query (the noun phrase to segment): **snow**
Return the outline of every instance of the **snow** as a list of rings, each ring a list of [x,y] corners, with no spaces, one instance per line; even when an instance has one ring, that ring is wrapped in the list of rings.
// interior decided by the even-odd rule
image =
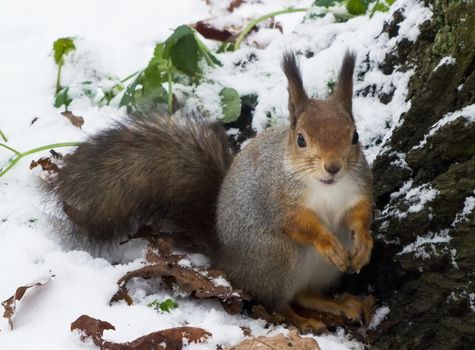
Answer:
[[[475,104],[471,104],[459,110],[452,112],[450,112],[445,115],[439,120],[430,128],[429,132],[419,144],[415,148],[421,148],[427,143],[427,139],[433,136],[438,130],[447,125],[461,118],[465,119],[466,123],[471,123],[475,122]]]
[[[117,108],[117,98],[111,106],[97,107],[96,103],[102,96],[100,91],[147,65],[156,43],[165,39],[176,26],[220,16],[222,25],[236,25],[260,15],[291,6],[306,7],[313,1],[249,1],[229,15],[225,10],[229,2],[212,1],[211,7],[198,0],[145,0],[137,2],[110,0],[87,0],[65,3],[59,0],[44,0],[40,2],[19,0],[0,2],[0,75],[1,129],[7,136],[9,146],[22,151],[48,144],[81,140],[125,117],[125,110]],[[188,349],[215,349],[218,344],[225,346],[237,343],[244,337],[240,326],[249,327],[255,336],[285,331],[282,327],[265,328],[265,322],[226,314],[217,302],[192,300],[174,291],[163,290],[151,281],[130,281],[131,295],[135,302],[132,307],[120,302],[109,307],[110,297],[115,293],[117,280],[126,272],[143,266],[143,245],[131,242],[121,248],[122,261],[116,265],[66,244],[49,219],[50,212],[39,189],[38,169],[31,171],[27,168],[31,160],[48,155],[46,151],[24,158],[0,180],[0,301],[9,298],[19,286],[37,282],[54,273],[55,278],[46,285],[27,292],[14,317],[15,330],[11,331],[5,318],[0,320],[0,349],[94,349],[93,345],[81,343],[77,334],[69,331],[69,324],[83,313],[107,321],[116,326],[116,331],[105,331],[105,338],[116,341],[127,341],[160,329],[186,325],[202,327],[214,334],[206,345],[188,345]],[[328,83],[334,81],[344,52],[348,48],[357,53],[357,71],[370,67],[364,79],[355,82],[354,113],[368,159],[373,161],[399,121],[399,116],[411,106],[407,99],[407,83],[414,71],[396,68],[392,75],[384,75],[378,67],[387,53],[405,38],[413,42],[419,33],[418,26],[431,17],[431,11],[416,0],[400,0],[386,13],[377,13],[370,19],[366,16],[354,18],[345,23],[335,23],[333,14],[302,23],[303,13],[284,15],[276,19],[283,24],[284,32],[265,30],[251,35],[237,51],[218,55],[224,66],[206,72],[209,81],[201,84],[186,102],[183,113],[202,107],[212,119],[220,116],[218,93],[223,86],[234,87],[241,95],[254,93],[260,96],[252,125],[261,132],[267,125],[287,123],[287,100],[286,83],[280,68],[280,58],[283,51],[289,49],[313,53],[312,57],[301,56],[304,84],[311,95],[321,97],[328,95]],[[67,36],[75,37],[76,52],[67,58],[63,72],[63,83],[69,84],[74,100],[69,109],[86,120],[82,129],[76,128],[53,107],[56,69],[51,53],[54,40]],[[358,349],[364,346],[348,339],[342,329],[335,333],[317,337],[322,349]],[[400,24],[399,35],[393,39],[381,33],[382,24],[398,9],[408,18]],[[180,306],[169,313],[160,313],[147,306],[152,300],[175,299]],[[92,99],[82,95],[81,83],[92,78],[97,95]],[[209,261],[203,255],[194,254],[180,264],[208,265]],[[255,54],[256,60],[237,70],[235,63]],[[386,106],[377,99],[380,93],[393,94],[392,100]],[[0,164],[4,164],[12,155],[6,149],[0,149]],[[190,87],[176,85],[177,95],[183,99]],[[373,83],[376,90],[365,97],[362,91]],[[255,41],[268,45],[264,49],[253,47]],[[209,47],[216,48],[218,44],[204,40]],[[70,152],[73,148],[57,148],[61,152]]]
[[[230,283],[223,277],[221,276],[213,279],[213,283],[217,286],[229,287],[231,286]]]
[[[444,244],[450,242],[451,238],[449,234],[449,230],[446,229],[436,233],[429,232],[427,235],[421,236],[417,236],[416,241],[405,246],[403,248],[398,254],[399,255],[410,253],[414,253],[415,258],[429,259],[431,255],[435,253],[435,244]],[[428,248],[430,251],[428,252]]]
[[[465,199],[464,203],[464,207],[461,212],[457,213],[456,218],[455,217],[453,224],[452,222],[452,226],[457,226],[455,225],[459,223],[468,220],[467,217],[475,208],[475,189],[473,192],[474,196],[469,196]]]
[[[382,306],[376,309],[372,320],[368,328],[372,330],[377,329],[377,328],[390,312],[390,308],[387,306]]]
[[[408,212],[413,213],[421,211],[424,208],[425,204],[431,201],[435,198],[438,193],[438,191],[426,185],[421,185],[421,186],[410,189],[405,196],[406,200],[411,202],[411,206],[409,207]]]
[[[454,57],[450,56],[445,56],[447,57],[443,57],[438,64],[434,69],[433,71],[437,71],[441,66],[448,65],[453,65],[456,63],[456,59]]]
[[[424,184],[414,187],[413,186],[413,179],[407,181],[401,186],[399,190],[390,194],[391,202],[382,210],[382,215],[395,214],[401,219],[406,217],[410,213],[416,213],[420,211],[429,203],[435,199],[438,193],[437,189],[431,188],[429,184]],[[401,211],[400,209],[394,208],[392,201],[401,197],[403,198],[408,207],[405,211]],[[405,163],[399,158],[398,162],[402,167]]]

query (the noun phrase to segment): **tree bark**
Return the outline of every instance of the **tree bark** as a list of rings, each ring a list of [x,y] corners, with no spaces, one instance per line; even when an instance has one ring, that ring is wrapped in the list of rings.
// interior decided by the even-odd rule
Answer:
[[[386,144],[388,151],[379,155],[373,164],[376,207],[382,212],[376,217],[373,227],[376,243],[372,263],[357,278],[349,278],[346,287],[355,291],[362,290],[370,284],[379,300],[390,307],[389,322],[377,332],[372,343],[376,349],[474,349],[475,343],[475,211],[462,215],[465,206],[475,194],[475,122],[461,116],[438,129],[432,136],[426,137],[433,126],[446,115],[475,103],[475,2],[471,0],[454,1],[429,1],[425,4],[432,7],[433,18],[422,25],[418,39],[414,44],[403,40],[394,52],[388,54],[381,69],[390,75],[396,65],[415,67],[415,73],[410,80],[408,97],[411,101],[411,106]],[[390,36],[396,34],[402,18],[397,12],[383,30]],[[443,57],[453,57],[452,63],[438,66]],[[420,189],[427,197],[415,194]]]

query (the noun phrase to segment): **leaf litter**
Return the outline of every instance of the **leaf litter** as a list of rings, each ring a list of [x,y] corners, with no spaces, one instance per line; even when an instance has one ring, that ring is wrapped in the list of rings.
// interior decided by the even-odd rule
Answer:
[[[265,320],[269,324],[290,324],[284,316],[276,312],[270,312],[262,305],[253,300],[251,296],[244,291],[233,288],[222,271],[193,265],[187,255],[174,252],[174,246],[166,235],[155,235],[150,226],[142,226],[133,238],[147,239],[149,243],[146,249],[145,258],[147,265],[136,270],[128,272],[118,280],[118,290],[111,299],[111,303],[123,300],[129,305],[133,305],[133,300],[128,293],[127,284],[132,278],[142,278],[147,279],[160,277],[165,286],[171,289],[176,285],[182,291],[197,299],[214,299],[220,301],[224,310],[232,315],[240,313],[245,313],[251,317]],[[358,298],[364,305],[362,319],[348,320],[342,315],[336,315],[295,307],[295,311],[304,316],[320,320],[329,327],[344,327],[352,336],[360,341],[368,340],[366,326],[371,320],[375,301],[372,296],[358,297],[344,294],[336,298],[350,302],[355,302]],[[255,349],[252,347],[244,347],[241,349]]]
[[[308,350],[319,350],[320,348],[316,340],[312,338],[301,337],[295,328],[289,331],[287,335],[279,334],[271,337],[263,336],[245,340],[237,345],[230,347],[226,350],[255,350],[262,349],[285,350],[291,349]]]
[[[50,275],[46,280],[24,286],[17,288],[14,294],[9,298],[1,302],[1,304],[4,308],[4,312],[3,317],[8,319],[9,324],[12,331],[14,329],[13,318],[16,311],[17,302],[21,301],[25,294],[29,289],[46,285],[51,279],[55,277],[54,275]]]
[[[71,111],[65,111],[60,113],[69,120],[73,126],[80,128],[81,128],[84,123],[84,119],[82,116],[78,116],[74,115]]]
[[[108,322],[93,318],[87,315],[81,315],[78,319],[71,323],[70,329],[73,331],[78,330],[82,332],[81,338],[82,342],[91,339],[93,343],[101,349],[114,350],[181,350],[185,343],[198,343],[205,342],[212,334],[201,328],[193,327],[180,327],[172,328],[150,333],[146,335],[129,342],[121,343],[111,342],[103,339],[103,332],[106,330],[115,330],[114,326]]]
[[[179,262],[187,259],[186,255],[172,253],[172,246],[167,240],[160,238],[154,242],[149,244],[146,251],[146,260],[149,265],[127,273],[118,281],[119,288],[116,294],[111,298],[111,303],[124,300],[130,305],[132,301],[131,297],[128,295],[127,284],[130,279],[139,277],[147,279],[154,277],[161,277],[163,282],[169,287],[176,285],[183,291],[198,299],[216,299],[220,301],[225,311],[231,314],[236,314],[242,311],[244,301],[250,301],[250,296],[241,290],[235,289],[228,283],[220,283],[220,277],[224,277],[223,272],[215,269],[205,269],[198,267],[187,267]]]

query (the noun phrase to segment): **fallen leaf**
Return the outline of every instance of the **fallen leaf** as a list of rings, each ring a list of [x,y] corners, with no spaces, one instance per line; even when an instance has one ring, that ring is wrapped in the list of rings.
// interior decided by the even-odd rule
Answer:
[[[38,166],[41,166],[42,170],[47,172],[50,173],[57,173],[59,169],[57,165],[48,157],[43,157],[37,160],[33,160],[30,165],[30,169],[32,169]]]
[[[218,28],[214,26],[211,22],[207,21],[199,21],[192,25],[195,30],[199,32],[202,36],[208,39],[221,41],[222,42],[234,42],[239,34],[239,30],[233,30],[230,28]]]
[[[252,332],[250,328],[245,326],[240,326],[241,330],[243,331],[243,335],[246,337],[248,337],[252,336]]]
[[[194,327],[181,327],[166,329],[148,334],[130,342],[120,343],[109,342],[103,339],[103,334],[104,330],[115,330],[114,326],[108,322],[96,319],[84,314],[71,324],[71,331],[77,330],[82,331],[81,340],[85,341],[90,337],[93,343],[101,349],[114,350],[181,350],[184,344],[183,339],[186,339],[187,343],[200,343],[206,341],[212,334],[203,329]]]
[[[234,10],[235,9],[240,6],[244,3],[245,3],[245,0],[232,0],[227,9],[229,12],[233,12]]]
[[[163,283],[170,288],[177,286],[192,297],[199,299],[205,299],[210,298],[219,300],[226,311],[231,314],[237,314],[246,309],[250,317],[262,319],[271,324],[291,323],[284,316],[276,312],[270,312],[262,305],[251,299],[250,295],[243,291],[233,288],[230,283],[226,280],[223,272],[215,269],[207,269],[203,267],[193,266],[190,259],[186,255],[174,253],[174,246],[184,248],[180,244],[176,246],[175,234],[159,233],[151,226],[142,226],[132,238],[145,238],[149,243],[145,255],[146,262],[150,264],[141,268],[127,273],[118,282],[118,290],[111,299],[111,303],[123,300],[130,305],[134,302],[128,293],[127,285],[128,281],[134,278],[142,278],[146,279],[160,277]],[[302,316],[316,319],[328,326],[340,326],[349,331],[364,332],[366,328],[359,321],[357,326],[352,322],[341,315],[320,312],[295,306],[295,311]],[[371,321],[372,309],[375,302],[373,296],[359,297],[343,294],[335,299],[358,305],[358,299],[363,304],[362,311],[362,318],[367,324]]]
[[[158,239],[153,245],[149,244],[146,253],[146,260],[150,265],[129,272],[118,281],[119,288],[116,294],[112,297],[111,302],[115,302],[120,300],[124,300],[129,304],[131,300],[126,287],[127,283],[130,279],[139,277],[147,279],[154,277],[161,277],[163,282],[170,287],[175,284],[183,291],[198,299],[206,299],[211,298],[218,299],[222,303],[224,310],[231,314],[236,314],[241,312],[243,301],[251,299],[247,294],[239,290],[233,288],[226,280],[222,271],[211,269],[206,270],[202,268],[183,264],[182,262],[188,260],[185,255],[171,253],[172,249],[169,242],[163,239]]]
[[[24,286],[18,287],[14,295],[7,299],[0,304],[4,307],[4,312],[3,317],[8,319],[9,324],[11,329],[13,330],[13,323],[12,318],[15,313],[17,301],[20,301],[23,297],[28,289],[38,286],[43,286],[49,282],[55,275],[51,275],[47,280]]]
[[[61,114],[67,118],[71,123],[73,125],[79,128],[81,128],[84,123],[84,119],[83,117],[74,115],[71,111],[70,111],[61,112]]]
[[[320,348],[317,341],[312,338],[307,338],[301,337],[296,329],[290,329],[287,335],[281,334],[270,337],[262,336],[246,340],[234,346],[227,348],[227,350],[254,350],[261,349],[284,350],[294,349],[303,350],[319,350]]]

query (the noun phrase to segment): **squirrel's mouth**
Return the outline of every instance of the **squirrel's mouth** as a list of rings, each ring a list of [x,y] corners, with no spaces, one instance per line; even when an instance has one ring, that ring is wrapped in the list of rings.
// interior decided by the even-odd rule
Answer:
[[[320,183],[321,182],[328,185],[334,184],[336,181],[333,179],[326,180],[320,179]]]

